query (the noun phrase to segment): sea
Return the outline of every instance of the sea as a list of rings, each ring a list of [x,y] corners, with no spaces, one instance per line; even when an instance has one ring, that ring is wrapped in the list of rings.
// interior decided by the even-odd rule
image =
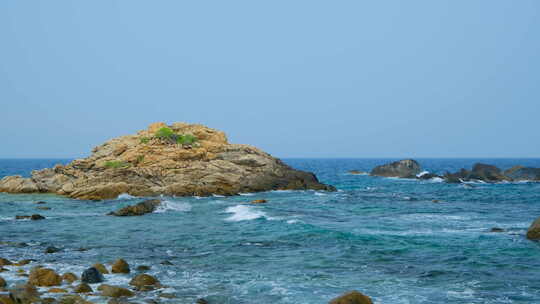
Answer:
[[[159,279],[165,289],[143,293],[129,300],[132,304],[158,298],[159,303],[193,303],[203,297],[208,303],[257,304],[272,303],[327,303],[333,298],[351,290],[357,290],[369,296],[378,304],[455,303],[540,303],[540,243],[527,240],[525,235],[530,223],[540,216],[540,182],[447,184],[438,179],[424,181],[349,174],[350,169],[366,171],[395,159],[283,159],[291,167],[314,172],[322,182],[335,186],[339,191],[273,191],[226,197],[160,197],[164,202],[157,212],[138,217],[107,217],[108,212],[147,199],[124,194],[112,201],[80,201],[49,194],[0,194],[0,256],[11,260],[34,259],[34,263],[20,267],[26,271],[37,264],[52,268],[60,273],[73,272],[80,276],[82,271],[98,261],[107,265],[121,257],[131,265],[132,274],[106,274],[106,284],[126,286],[140,264],[151,266],[149,273]],[[540,167],[540,159],[418,159],[424,170],[437,173],[469,168],[476,162],[492,164],[504,169],[517,165]],[[17,175],[29,176],[32,170],[50,167],[70,160],[32,159],[6,160],[0,160],[0,176]],[[27,280],[10,271],[0,274],[10,285]],[[14,220],[15,215],[30,215],[36,213],[46,216],[42,221]],[[62,250],[48,255],[43,251],[51,245]],[[253,205],[248,202],[264,198],[268,203]],[[175,298],[159,298],[160,291],[172,294]],[[90,296],[95,303],[107,303],[106,299]],[[51,210],[37,210],[37,206],[48,206]],[[504,232],[490,232],[495,226]]]

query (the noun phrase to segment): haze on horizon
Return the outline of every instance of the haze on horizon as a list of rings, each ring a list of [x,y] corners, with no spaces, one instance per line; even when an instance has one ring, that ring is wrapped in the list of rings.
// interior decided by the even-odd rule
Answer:
[[[201,123],[226,132],[231,142],[251,144],[279,157],[540,157],[540,141],[537,133],[540,114],[540,2],[534,0],[512,1],[270,1],[140,1],[136,0],[54,1],[23,1],[10,0],[0,2],[0,129],[0,158],[72,158],[88,155],[92,148],[110,138],[135,132],[156,121]]]

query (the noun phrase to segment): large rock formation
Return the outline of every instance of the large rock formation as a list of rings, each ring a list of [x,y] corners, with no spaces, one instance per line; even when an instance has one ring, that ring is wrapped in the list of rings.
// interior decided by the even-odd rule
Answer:
[[[540,179],[540,168],[536,168],[519,166],[515,166],[505,171],[504,170],[504,175],[510,178],[515,181],[539,181]]]
[[[415,178],[417,174],[421,173],[421,167],[417,161],[410,159],[402,160],[379,166],[375,167],[370,174],[376,176],[390,177],[409,178]]]
[[[320,183],[314,174],[293,169],[274,157],[252,146],[228,143],[226,136],[223,132],[200,125],[181,123],[175,123],[169,126],[163,123],[156,123],[134,135],[124,136],[112,139],[93,149],[91,156],[84,159],[78,159],[65,166],[57,165],[53,168],[33,171],[31,177],[9,176],[0,180],[0,192],[19,193],[48,192],[67,196],[78,199],[96,200],[116,198],[119,194],[126,193],[136,196],[152,196],[161,194],[180,196],[234,195],[243,192],[253,192],[283,189],[298,190],[302,189],[335,190],[335,188]]]

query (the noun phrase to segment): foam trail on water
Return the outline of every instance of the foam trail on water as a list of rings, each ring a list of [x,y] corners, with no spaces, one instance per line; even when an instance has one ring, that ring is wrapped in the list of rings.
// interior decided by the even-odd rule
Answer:
[[[132,199],[137,197],[131,195],[127,193],[124,193],[120,194],[117,198],[118,200],[125,199]]]
[[[190,204],[183,202],[175,202],[167,200],[164,200],[158,207],[155,212],[158,213],[162,213],[168,211],[175,211],[186,212],[190,211],[192,207]]]
[[[229,221],[238,221],[251,220],[267,216],[264,212],[256,210],[252,207],[244,205],[238,205],[230,207],[229,207],[224,211],[227,213],[233,213],[233,215],[232,215],[225,220]]]

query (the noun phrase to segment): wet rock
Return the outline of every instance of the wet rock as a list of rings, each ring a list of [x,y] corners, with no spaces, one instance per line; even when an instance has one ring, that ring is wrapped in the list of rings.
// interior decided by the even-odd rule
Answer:
[[[40,206],[36,207],[36,209],[43,210],[51,210],[51,208],[49,207],[43,206]]]
[[[52,288],[47,291],[50,293],[67,293],[68,291],[64,289],[60,288]]]
[[[368,297],[357,291],[350,291],[352,292],[345,293],[345,294],[330,301],[329,304],[373,304],[372,300]]]
[[[159,286],[160,284],[159,280],[152,276],[147,274],[140,274],[136,276],[128,283],[133,286],[134,286],[139,289],[145,286]]]
[[[429,180],[435,178],[440,178],[442,177],[436,174],[430,173],[423,173],[425,174],[418,175],[417,178],[421,180]]]
[[[0,258],[0,266],[5,266],[14,264],[12,262],[4,258]]]
[[[100,291],[101,291],[101,295],[104,296],[117,298],[120,297],[131,297],[135,294],[133,292],[125,288],[121,287],[103,284],[98,287],[99,292]]]
[[[166,260],[159,263],[162,265],[170,266],[174,265],[172,262]]]
[[[7,282],[1,277],[0,278],[0,288],[3,288],[7,286]]]
[[[35,214],[31,215],[30,219],[33,220],[41,220],[45,219],[45,217],[39,214]]]
[[[498,227],[494,227],[490,229],[490,232],[504,232],[504,229]]]
[[[88,283],[90,284],[103,282],[103,275],[94,267],[90,267],[83,272],[81,277],[81,281],[84,283]]]
[[[15,303],[20,304],[28,304],[41,301],[41,299],[37,290],[33,285],[29,284],[20,284],[11,289],[10,288],[9,296]]]
[[[139,266],[135,269],[140,272],[143,272],[148,271],[152,268],[150,266],[142,265]]]
[[[90,249],[87,248],[82,247],[75,249],[75,251],[84,252],[84,251],[88,251]]]
[[[29,259],[23,259],[25,260],[21,260],[14,264],[14,266],[23,266],[29,264],[33,261],[35,260]]]
[[[32,269],[30,273],[28,282],[35,286],[57,286],[62,284],[62,278],[54,270],[47,268],[43,268],[37,267]]]
[[[129,265],[126,261],[122,259],[117,259],[112,266],[112,270],[111,268],[112,273],[130,273],[130,269]]]
[[[153,199],[151,200],[147,200],[134,205],[131,205],[110,213],[107,215],[122,216],[140,216],[149,213],[153,212],[161,204],[161,200]]]
[[[532,223],[528,229],[527,233],[526,235],[528,239],[533,240],[540,240],[540,217],[539,217]]]
[[[44,201],[39,201],[35,202],[35,204],[46,204],[46,202]]]
[[[65,295],[59,300],[59,304],[92,304],[92,302],[87,301],[80,296],[78,295]]]
[[[421,167],[417,161],[410,159],[402,160],[379,166],[375,167],[370,174],[374,176],[392,177],[407,178],[415,178],[417,174],[421,172]]]
[[[109,274],[109,272],[105,266],[103,264],[99,263],[96,263],[92,266],[95,268],[102,274]]]
[[[70,284],[78,280],[78,276],[73,273],[69,272],[62,275],[62,280],[69,283]]]
[[[90,285],[89,285],[85,283],[81,283],[74,288],[74,292],[77,293],[86,293],[93,292],[93,290]]]
[[[249,203],[253,204],[258,204],[267,203],[267,200],[263,199],[257,199],[259,200],[254,200]]]
[[[45,253],[49,254],[54,253],[61,251],[61,249],[53,246],[50,246],[45,249]]]

